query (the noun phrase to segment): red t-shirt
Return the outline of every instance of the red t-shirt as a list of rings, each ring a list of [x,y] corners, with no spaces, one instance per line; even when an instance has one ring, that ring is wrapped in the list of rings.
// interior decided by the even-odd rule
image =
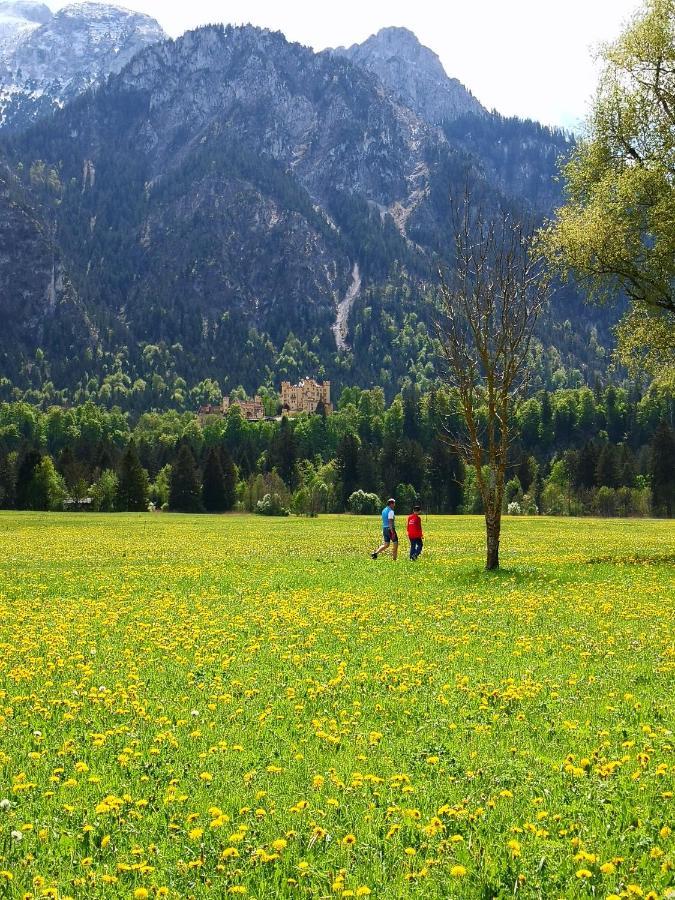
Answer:
[[[414,513],[407,518],[407,534],[410,539],[422,539],[423,535],[421,518],[418,514]]]

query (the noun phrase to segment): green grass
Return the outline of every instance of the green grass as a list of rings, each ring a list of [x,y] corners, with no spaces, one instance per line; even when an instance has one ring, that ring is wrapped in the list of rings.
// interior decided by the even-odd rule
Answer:
[[[505,520],[500,573],[483,572],[483,526],[478,518],[427,518],[425,552],[418,563],[367,558],[380,536],[377,518],[323,517],[316,521],[227,517],[0,514],[0,897],[330,897],[432,898],[674,896],[675,683],[675,530],[671,522],[538,519]]]

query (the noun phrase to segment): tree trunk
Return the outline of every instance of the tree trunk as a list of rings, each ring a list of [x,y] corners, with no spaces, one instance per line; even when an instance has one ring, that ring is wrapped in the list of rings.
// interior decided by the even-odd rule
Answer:
[[[490,571],[499,569],[499,546],[500,540],[501,518],[500,511],[493,513],[486,513],[485,519],[486,523],[487,554],[486,561],[486,570]]]

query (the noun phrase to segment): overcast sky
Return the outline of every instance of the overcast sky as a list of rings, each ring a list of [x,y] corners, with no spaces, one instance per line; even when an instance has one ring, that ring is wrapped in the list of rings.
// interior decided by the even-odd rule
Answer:
[[[173,37],[186,30],[209,22],[250,23],[282,31],[288,38],[320,49],[359,42],[386,25],[404,26],[415,32],[420,40],[439,55],[449,75],[460,79],[484,105],[505,114],[533,118],[548,124],[576,127],[585,114],[598,77],[591,57],[600,42],[615,39],[625,23],[641,5],[640,0],[452,0],[338,0],[334,2],[301,2],[290,0],[119,0],[119,4],[153,15]],[[52,0],[54,8],[68,4]]]

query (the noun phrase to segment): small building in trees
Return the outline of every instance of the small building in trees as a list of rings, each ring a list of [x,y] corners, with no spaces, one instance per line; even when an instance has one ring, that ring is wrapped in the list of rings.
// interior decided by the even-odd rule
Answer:
[[[249,421],[259,421],[265,418],[265,411],[262,399],[257,395],[250,400],[243,400],[236,398],[224,397],[221,404],[208,404],[199,408],[199,416],[201,420],[210,415],[217,415],[222,416],[226,415],[230,408],[235,405],[240,408],[243,418]]]

